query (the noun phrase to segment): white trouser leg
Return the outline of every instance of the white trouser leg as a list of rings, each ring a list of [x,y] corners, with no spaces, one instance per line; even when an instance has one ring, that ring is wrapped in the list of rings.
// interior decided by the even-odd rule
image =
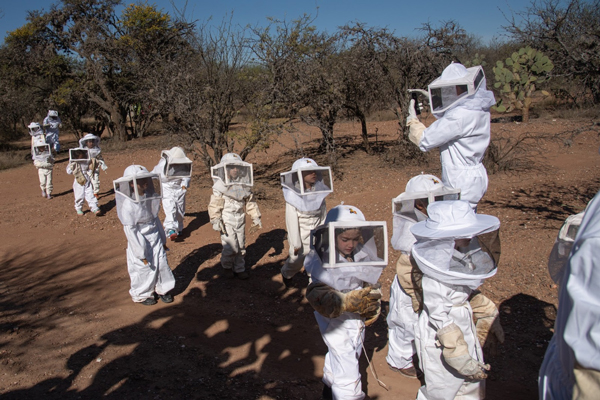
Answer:
[[[221,240],[223,247],[221,258],[221,264],[226,269],[232,269],[237,273],[245,271],[245,223],[237,229],[228,224],[225,224],[227,235],[221,235]]]
[[[75,208],[77,211],[81,211],[83,206],[85,194],[85,186],[80,185],[75,179],[73,185],[73,190],[75,201]]]
[[[99,171],[95,171],[91,176],[91,182],[93,190],[93,194],[94,192],[96,194],[100,192],[100,184]]]
[[[339,317],[330,319],[314,312],[324,341],[328,348],[325,360],[323,376],[323,382],[332,388],[333,399],[356,400],[362,400],[366,395],[362,392],[361,377],[359,370],[359,360],[362,350],[362,344],[364,340],[364,322],[356,314],[344,313]]]
[[[395,277],[391,287],[389,308],[389,312],[387,317],[388,331],[388,353],[386,360],[390,366],[400,369],[409,368],[414,364],[412,358],[415,351],[415,346],[414,341],[415,335],[414,331],[418,318],[418,314],[413,311],[411,298],[402,289],[398,282],[397,276]]]
[[[167,261],[166,254],[156,233],[147,237],[148,243],[153,242],[152,259],[148,261],[148,265],[144,265],[143,261],[134,257],[132,252],[128,246],[127,251],[127,258],[128,270],[131,282],[130,294],[134,302],[141,302],[150,297],[152,297],[154,292],[160,295],[165,294],[174,288],[175,284],[175,279]]]

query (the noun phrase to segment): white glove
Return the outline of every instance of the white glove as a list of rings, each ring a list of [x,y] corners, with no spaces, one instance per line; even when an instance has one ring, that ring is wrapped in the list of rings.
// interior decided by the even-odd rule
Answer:
[[[257,218],[253,220],[253,226],[257,226],[259,228],[257,229],[262,229],[262,223],[260,218]]]
[[[439,342],[443,348],[442,353],[444,359],[448,365],[456,370],[461,375],[474,380],[482,380],[488,377],[486,372],[490,370],[490,366],[472,358],[470,355],[467,343],[465,342],[463,333],[456,324],[453,323],[437,331],[437,337]]]
[[[410,93],[414,92],[419,93],[425,97],[428,97],[429,95],[428,91],[421,89],[408,89],[409,94]]]
[[[100,166],[103,171],[106,171],[108,168],[105,162],[101,160],[100,161]]]
[[[412,120],[418,120],[415,109],[415,103],[414,99],[411,99],[409,103],[408,111],[407,124]]]
[[[213,229],[214,230],[218,232],[226,232],[225,227],[222,220],[220,219],[216,219],[218,220],[211,221]]]

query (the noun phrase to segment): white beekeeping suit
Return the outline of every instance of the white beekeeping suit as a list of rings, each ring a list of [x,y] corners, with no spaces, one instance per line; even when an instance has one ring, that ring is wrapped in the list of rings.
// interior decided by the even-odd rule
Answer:
[[[74,175],[73,190],[75,201],[75,208],[78,215],[84,215],[82,210],[84,198],[87,202],[90,209],[94,214],[99,215],[100,211],[96,197],[93,194],[93,190],[91,184],[91,180],[88,173],[89,169],[90,159],[88,150],[84,148],[72,148],[74,149],[69,149],[70,159],[66,169],[66,173]]]
[[[391,286],[389,309],[387,318],[388,330],[388,353],[386,360],[391,369],[407,377],[416,378],[417,373],[413,365],[413,357],[415,353],[414,336],[414,327],[417,322],[422,300],[422,292],[420,286],[420,271],[415,266],[410,254],[412,247],[416,240],[410,229],[414,224],[427,218],[427,206],[436,201],[459,199],[459,191],[446,188],[438,177],[432,175],[422,174],[409,179],[405,191],[392,201],[393,215],[393,235],[391,241],[392,247],[401,253],[396,265],[396,275]]]
[[[306,270],[310,273],[312,281],[307,289],[306,298],[315,310],[315,316],[323,339],[328,348],[324,363],[323,376],[324,387],[323,398],[360,400],[366,397],[361,388],[361,377],[359,369],[359,360],[361,353],[365,326],[374,323],[380,313],[380,305],[381,293],[377,282],[387,263],[387,230],[385,221],[370,222],[365,220],[363,213],[356,207],[341,204],[329,211],[325,220],[325,224],[315,229],[311,235],[311,249],[304,262]]]
[[[253,185],[252,164],[244,162],[239,155],[232,153],[227,153],[221,159],[220,163],[211,168],[211,174],[214,182],[213,191],[208,209],[210,219],[213,229],[221,233],[221,240],[223,247],[221,258],[221,263],[224,269],[241,279],[248,279],[248,274],[245,268],[245,212],[251,217],[253,222],[253,227],[262,228],[260,211],[251,191]]]
[[[100,143],[100,139],[98,136],[88,133],[79,140],[79,148],[87,148],[90,156],[90,162],[88,172],[93,190],[94,196],[98,199],[100,190],[100,184],[99,171],[101,168],[104,172],[108,168],[101,154]]]
[[[295,161],[290,172],[281,173],[281,179],[283,194],[286,201],[286,218],[287,238],[289,245],[289,255],[281,271],[285,285],[291,285],[291,278],[302,269],[305,256],[310,250],[309,242],[311,230],[322,224],[326,215],[326,208],[325,199],[333,190],[331,172],[330,167],[319,167],[315,161],[309,158],[302,158]]]
[[[192,162],[185,154],[181,147],[174,147],[169,150],[163,150],[161,154],[161,159],[152,172],[156,173],[160,175],[163,189],[163,195],[162,202],[165,218],[163,224],[166,234],[171,240],[175,240],[183,229],[185,210],[186,194],[191,180]]]
[[[58,111],[54,110],[49,110],[47,115],[43,121],[43,127],[45,131],[47,143],[57,152],[61,151],[60,150],[59,137],[59,130],[61,126],[61,121],[58,115]]]
[[[159,296],[164,303],[171,303],[173,299],[169,292],[175,287],[175,278],[168,264],[166,253],[166,237],[158,216],[161,197],[161,188],[160,179],[157,174],[149,173],[145,167],[138,165],[133,165],[126,168],[122,177],[113,182],[118,216],[123,226],[128,243],[126,252],[127,256],[127,264],[131,282],[130,294],[134,302],[146,305],[152,305],[156,303],[155,294]]]
[[[49,145],[47,144],[43,135],[39,134],[32,137],[32,157],[34,166],[37,168],[42,196],[48,199],[52,199],[53,183],[53,173],[54,159]]]
[[[496,103],[493,93],[487,90],[483,70],[480,66],[469,68],[457,63],[453,63],[444,69],[443,74],[429,85],[429,93],[432,112],[437,119],[428,129],[417,119],[414,110],[414,100],[411,100],[407,122],[410,140],[425,152],[439,147],[442,170],[442,181],[444,185],[461,191],[461,199],[469,201],[474,210],[487,189],[488,179],[486,170],[481,161],[490,142],[490,108]]]
[[[436,202],[428,206],[428,219],[414,225],[411,230],[417,241],[410,252],[422,272],[423,306],[415,331],[415,342],[425,381],[417,396],[417,400],[480,399],[485,398],[483,381],[490,366],[484,364],[482,351],[473,320],[472,310],[468,301],[469,295],[487,279],[495,274],[500,251],[498,231],[500,223],[496,217],[474,213],[468,202],[460,200]]]
[[[558,311],[554,329],[554,334],[546,352],[539,375],[539,399],[544,400],[585,399],[597,399],[600,392],[600,322],[600,191],[587,206],[560,282]]]

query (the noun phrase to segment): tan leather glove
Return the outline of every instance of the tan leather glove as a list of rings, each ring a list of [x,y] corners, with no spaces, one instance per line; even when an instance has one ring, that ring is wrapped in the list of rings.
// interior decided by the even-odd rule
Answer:
[[[476,323],[477,336],[481,346],[491,355],[497,354],[498,343],[504,343],[505,337],[503,329],[500,323],[499,312],[495,304],[480,292],[476,292],[476,294],[470,299],[470,303]]]
[[[375,300],[376,308],[372,310],[370,309],[365,313],[360,315],[365,319],[365,325],[370,326],[377,320],[381,313],[381,300],[382,294],[379,285],[372,287],[367,297],[371,300]]]
[[[467,378],[475,380],[482,380],[488,377],[486,372],[490,370],[490,366],[472,358],[469,353],[468,347],[461,329],[454,323],[451,324],[437,331],[437,337],[439,342],[443,348],[442,353],[444,359],[448,365],[454,369],[461,375]]]
[[[361,289],[351,291],[347,293],[342,293],[323,283],[317,282],[313,282],[307,287],[306,298],[316,311],[322,315],[329,318],[335,318],[346,312],[351,312],[372,318],[376,316],[380,307],[380,302],[381,294],[371,293],[372,288],[368,286]]]
[[[412,119],[407,122],[408,129],[409,127],[409,132],[408,136],[410,141],[416,145],[419,146],[423,136],[423,133],[426,128],[424,124],[417,119]]]

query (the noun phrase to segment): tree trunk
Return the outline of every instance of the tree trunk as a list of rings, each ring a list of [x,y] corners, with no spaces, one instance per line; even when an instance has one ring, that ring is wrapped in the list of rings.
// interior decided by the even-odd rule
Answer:
[[[363,141],[363,144],[368,155],[373,153],[373,151],[369,143],[367,125],[365,116],[361,111],[357,109],[356,111],[356,115],[359,120],[361,124],[361,129]]]

